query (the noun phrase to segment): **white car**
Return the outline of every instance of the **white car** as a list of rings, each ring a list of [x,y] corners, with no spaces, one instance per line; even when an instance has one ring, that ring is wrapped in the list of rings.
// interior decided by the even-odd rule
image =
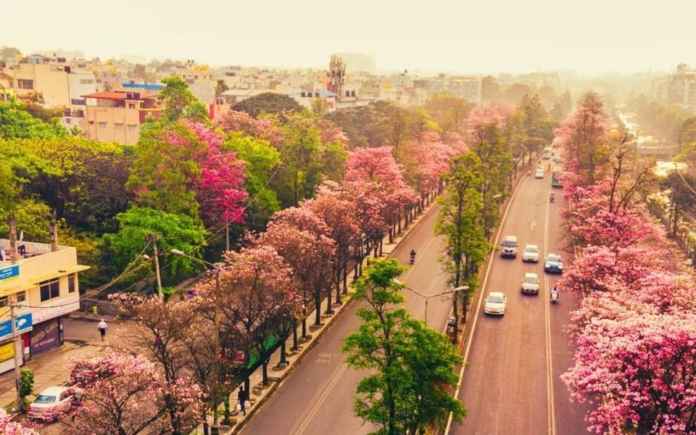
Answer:
[[[498,315],[502,316],[505,312],[507,299],[505,294],[501,292],[490,292],[485,300],[484,309],[484,313],[491,315]]]
[[[537,273],[525,273],[524,276],[521,287],[521,292],[524,294],[533,294],[535,295],[539,293],[540,285],[539,277]]]
[[[56,419],[58,415],[70,410],[74,403],[80,399],[81,391],[75,387],[53,386],[43,390],[30,405],[28,414],[30,418],[37,420],[50,421]]]
[[[535,178],[539,179],[543,179],[544,177],[544,169],[540,167],[538,167],[535,172]]]
[[[537,263],[539,260],[539,247],[536,245],[527,244],[523,252],[522,259],[523,262],[532,262]]]

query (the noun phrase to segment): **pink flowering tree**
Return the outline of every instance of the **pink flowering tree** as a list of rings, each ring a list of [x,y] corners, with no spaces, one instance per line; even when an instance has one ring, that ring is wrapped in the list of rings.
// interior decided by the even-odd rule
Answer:
[[[374,183],[378,188],[376,193],[380,195],[380,202],[383,206],[382,215],[385,221],[389,226],[389,235],[391,243],[397,230],[396,226],[401,224],[401,217],[408,208],[417,202],[417,195],[404,181],[402,169],[394,158],[390,147],[380,147],[376,148],[358,148],[350,153],[347,163],[345,181],[349,183]]]
[[[271,352],[267,346],[270,337],[275,336],[285,340],[301,310],[302,298],[296,289],[292,269],[272,246],[262,245],[245,248],[238,252],[229,251],[220,267],[217,279],[203,282],[196,288],[203,298],[210,301],[220,319],[219,326],[226,336],[238,337],[237,346],[245,349],[247,363],[253,358],[262,363],[263,385],[269,384],[267,367]],[[249,379],[247,375],[246,387],[249,392]]]
[[[490,136],[492,129],[501,130],[512,113],[512,108],[504,105],[494,104],[490,104],[482,106],[478,106],[470,111],[467,120],[467,124],[469,137],[469,141],[472,145],[492,141]]]
[[[12,421],[12,416],[6,416],[0,417],[0,433],[7,435],[39,435],[39,432],[33,428],[24,425],[18,422]]]
[[[302,326],[302,337],[307,338],[306,320],[310,307],[313,303],[317,313],[321,312],[321,305],[324,295],[330,293],[336,248],[336,244],[329,236],[309,230],[304,230],[301,226],[297,226],[289,219],[283,219],[293,212],[289,212],[273,218],[267,229],[257,240],[257,244],[272,246],[293,269],[297,287],[302,295],[302,310],[300,314]],[[296,328],[293,327],[293,339],[294,347],[297,348],[297,341]],[[298,212],[304,214],[304,210]]]
[[[194,428],[202,419],[199,405],[201,400],[201,390],[186,377],[179,378],[174,385],[167,385],[156,366],[143,357],[119,353],[113,353],[78,362],[72,370],[70,379],[71,384],[82,389],[83,393],[80,405],[72,415],[63,419],[63,423],[73,433],[112,434],[129,434],[162,433],[185,434]],[[168,402],[175,397],[176,408],[172,410],[172,404]]]
[[[329,237],[335,242],[334,279],[336,294],[336,302],[341,303],[340,283],[343,279],[345,291],[347,291],[347,274],[348,266],[354,247],[360,243],[360,229],[355,218],[356,214],[355,203],[347,199],[341,190],[337,190],[337,185],[330,183],[331,188],[326,185],[319,189],[314,199],[305,202],[301,205],[308,208],[325,222],[330,232]],[[329,291],[328,296],[327,313],[332,312],[331,301],[331,295]]]
[[[200,124],[192,123],[191,128],[201,141],[207,145],[207,152],[200,162],[200,176],[198,182],[198,200],[201,206],[201,214],[209,226],[222,223],[226,225],[231,223],[240,224],[244,223],[245,202],[248,195],[244,188],[245,178],[245,170],[243,161],[239,160],[234,152],[221,150],[223,139],[219,134]]]
[[[233,111],[229,111],[224,116],[220,123],[220,127],[226,132],[241,132],[247,135],[266,140],[276,146],[280,145],[283,140],[283,134],[281,129],[277,127],[275,123],[270,119],[257,119],[253,117],[245,112]]]
[[[684,434],[696,432],[696,317],[692,314],[677,316],[651,315],[633,316],[623,320],[599,320],[592,323],[577,341],[575,364],[562,378],[568,386],[574,399],[580,402],[591,402],[593,406],[587,417],[590,430],[596,434],[625,432],[634,433]]]

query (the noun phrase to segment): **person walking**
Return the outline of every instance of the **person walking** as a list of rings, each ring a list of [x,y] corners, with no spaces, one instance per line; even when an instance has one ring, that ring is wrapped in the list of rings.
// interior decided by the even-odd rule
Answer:
[[[108,328],[107,324],[103,318],[102,318],[98,324],[97,328],[98,328],[101,337],[101,341],[104,341],[105,336]]]
[[[241,386],[238,391],[238,400],[240,408],[241,411],[244,416],[246,415],[245,408],[245,403],[247,399],[247,397],[246,392],[244,386]]]

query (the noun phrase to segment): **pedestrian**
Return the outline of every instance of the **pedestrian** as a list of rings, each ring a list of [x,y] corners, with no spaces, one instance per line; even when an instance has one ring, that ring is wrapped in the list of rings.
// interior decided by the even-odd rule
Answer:
[[[105,341],[104,340],[108,326],[104,319],[102,318],[98,324],[97,328],[98,328],[101,337],[101,341]]]
[[[238,400],[240,408],[241,411],[244,416],[246,415],[245,408],[245,403],[247,399],[247,395],[244,386],[241,386],[238,391]]]

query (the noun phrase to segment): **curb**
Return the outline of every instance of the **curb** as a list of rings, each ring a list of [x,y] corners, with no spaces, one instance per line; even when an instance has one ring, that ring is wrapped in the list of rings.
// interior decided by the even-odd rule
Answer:
[[[345,295],[345,302],[339,307],[338,307],[333,315],[325,321],[324,326],[319,330],[315,332],[310,342],[305,345],[300,352],[290,363],[288,369],[277,377],[277,378],[253,407],[248,410],[244,419],[230,428],[225,434],[232,435],[238,434],[252,418],[272,396],[277,389],[289,375],[295,371],[299,364],[316,344],[322,336],[329,328],[341,315],[354,300],[354,292],[351,288]],[[411,223],[398,238],[395,238],[394,243],[390,244],[392,247],[391,251],[382,258],[389,258],[400,245],[409,238],[410,235],[425,217],[429,216],[433,211],[437,205],[437,196]],[[367,258],[376,258],[369,255]]]

